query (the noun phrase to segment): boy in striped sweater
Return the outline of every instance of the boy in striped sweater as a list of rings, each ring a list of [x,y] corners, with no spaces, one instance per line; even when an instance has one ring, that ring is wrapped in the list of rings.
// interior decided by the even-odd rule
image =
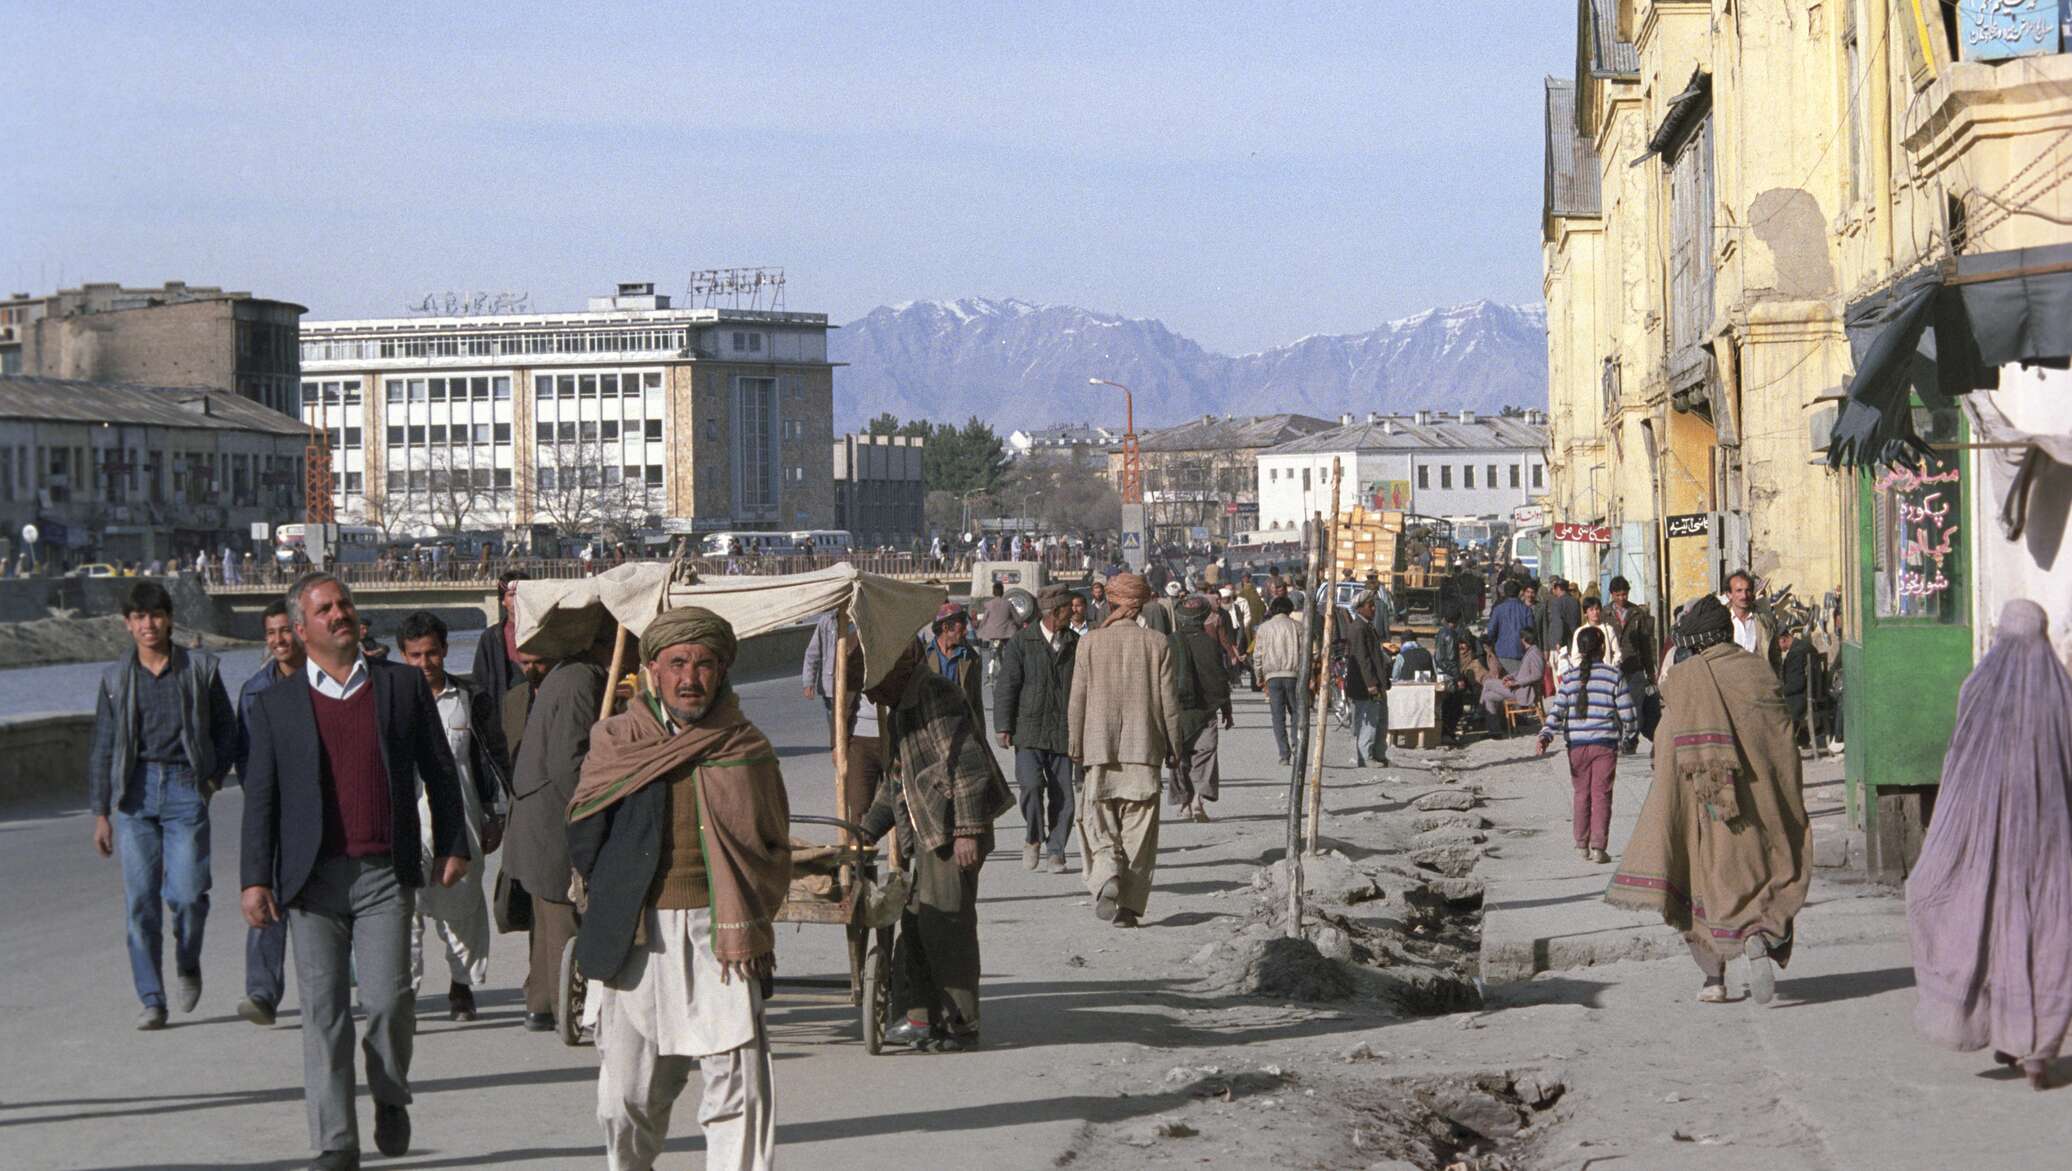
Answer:
[[[1556,734],[1565,734],[1573,789],[1573,835],[1578,852],[1585,860],[1605,863],[1611,861],[1606,850],[1618,749],[1623,739],[1637,731],[1638,723],[1633,701],[1623,675],[1605,660],[1606,642],[1601,629],[1587,626],[1577,633],[1578,663],[1563,674],[1537,741],[1538,753],[1544,754]]]

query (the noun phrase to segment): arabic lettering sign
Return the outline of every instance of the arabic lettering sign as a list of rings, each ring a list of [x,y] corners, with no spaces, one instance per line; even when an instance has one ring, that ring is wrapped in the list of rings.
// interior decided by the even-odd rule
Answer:
[[[1602,544],[1608,545],[1611,540],[1611,530],[1609,526],[1571,523],[1556,523],[1553,527],[1553,533],[1556,541]]]
[[[1671,538],[1707,536],[1710,530],[1710,519],[1708,514],[1701,513],[1677,514],[1668,516],[1665,526],[1666,535]]]
[[[1998,60],[2059,52],[2061,40],[2061,0],[1957,0],[1958,37],[1964,60]]]
[[[1958,586],[1961,556],[1960,521],[1963,511],[1960,471],[1951,461],[1936,458],[1920,469],[1892,468],[1879,472],[1873,483],[1877,527],[1877,616],[1957,620],[1963,611]]]

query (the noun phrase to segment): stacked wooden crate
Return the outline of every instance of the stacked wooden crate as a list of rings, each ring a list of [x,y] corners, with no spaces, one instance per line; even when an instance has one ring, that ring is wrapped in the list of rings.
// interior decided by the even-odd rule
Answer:
[[[1338,515],[1334,573],[1342,580],[1349,571],[1355,579],[1363,579],[1371,571],[1387,580],[1395,573],[1403,521],[1402,512],[1375,510],[1356,507]]]

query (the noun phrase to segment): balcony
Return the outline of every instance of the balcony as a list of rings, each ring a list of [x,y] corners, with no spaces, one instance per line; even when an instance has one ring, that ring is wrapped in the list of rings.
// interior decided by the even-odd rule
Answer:
[[[2072,168],[2072,109],[2064,96],[2072,90],[2072,55],[2061,53],[1995,62],[1963,61],[1945,64],[1911,104],[1903,144],[1923,178],[1946,178],[1950,191],[1965,192],[1966,251],[1992,251],[2064,242],[2072,233],[2064,225],[2017,209],[2031,203],[2062,218],[2063,199],[2055,190]]]

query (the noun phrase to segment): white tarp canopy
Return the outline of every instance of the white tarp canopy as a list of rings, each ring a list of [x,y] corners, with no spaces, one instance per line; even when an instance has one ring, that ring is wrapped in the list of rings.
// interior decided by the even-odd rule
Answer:
[[[591,578],[519,581],[514,617],[517,645],[533,653],[564,657],[579,653],[609,633],[604,624],[616,621],[638,638],[652,618],[665,610],[697,605],[725,617],[740,640],[811,620],[846,603],[860,635],[865,659],[865,687],[875,684],[921,628],[930,623],[947,596],[943,586],[904,583],[841,564],[809,573],[780,576],[730,576],[693,583],[670,562],[630,562]]]

